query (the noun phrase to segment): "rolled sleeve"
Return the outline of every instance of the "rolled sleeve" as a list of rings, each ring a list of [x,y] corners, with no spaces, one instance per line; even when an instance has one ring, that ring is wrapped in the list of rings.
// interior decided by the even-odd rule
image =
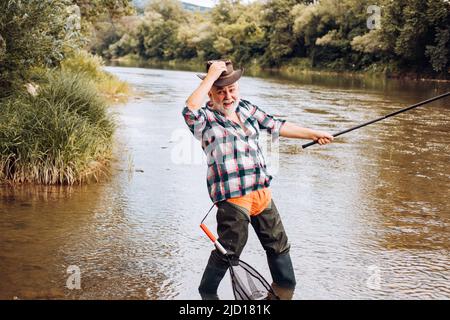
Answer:
[[[280,131],[282,126],[286,121],[286,120],[274,118],[273,116],[268,114],[255,105],[253,105],[254,109],[252,113],[253,117],[257,120],[261,129],[263,129],[267,130],[271,134],[280,135]]]
[[[199,109],[195,110],[191,110],[186,106],[182,109],[182,114],[185,121],[189,129],[193,134],[195,138],[201,140],[204,128],[205,128],[207,120],[206,116],[203,110]]]

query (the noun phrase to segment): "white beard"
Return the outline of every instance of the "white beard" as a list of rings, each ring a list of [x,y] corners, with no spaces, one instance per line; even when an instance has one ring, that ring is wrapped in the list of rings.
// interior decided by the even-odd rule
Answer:
[[[225,108],[222,103],[222,105],[218,105],[214,103],[213,102],[214,109],[220,112],[226,116],[229,116],[234,113],[238,105],[239,101],[239,99],[236,99],[230,108]]]

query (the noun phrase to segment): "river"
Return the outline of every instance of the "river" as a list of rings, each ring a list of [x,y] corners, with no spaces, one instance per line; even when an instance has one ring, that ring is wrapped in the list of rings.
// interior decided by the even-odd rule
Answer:
[[[129,82],[138,92],[127,104],[110,107],[119,124],[110,178],[96,184],[68,187],[28,186],[0,188],[0,299],[199,299],[197,288],[212,246],[198,225],[211,204],[206,188],[206,168],[199,143],[192,138],[181,116],[184,101],[200,82],[193,72],[125,67],[107,67],[108,71]],[[270,146],[273,173],[272,191],[291,244],[291,252],[298,285],[293,299],[450,299],[450,99],[433,103],[339,137],[329,146],[313,146],[301,152],[300,146],[307,141],[281,139],[279,146]],[[450,90],[448,83],[369,79],[327,75],[283,76],[271,73],[252,77],[244,76],[240,81],[241,96],[269,113],[307,127],[336,132]],[[264,251],[251,230],[250,237],[241,257],[270,279]],[[228,275],[218,291],[221,298],[232,298]],[[205,223],[215,231],[215,221],[213,213]]]

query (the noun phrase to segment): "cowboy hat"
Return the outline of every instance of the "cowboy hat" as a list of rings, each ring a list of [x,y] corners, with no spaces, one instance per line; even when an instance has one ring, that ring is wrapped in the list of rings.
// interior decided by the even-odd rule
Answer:
[[[207,62],[206,66],[206,70],[208,73],[209,68],[212,64],[212,63],[217,61],[221,61],[225,62],[227,70],[222,73],[219,78],[215,81],[213,85],[219,87],[223,87],[231,84],[235,82],[242,76],[244,69],[245,68],[234,70],[233,67],[231,60],[212,60]],[[198,77],[203,80],[206,76],[206,74],[197,74]]]

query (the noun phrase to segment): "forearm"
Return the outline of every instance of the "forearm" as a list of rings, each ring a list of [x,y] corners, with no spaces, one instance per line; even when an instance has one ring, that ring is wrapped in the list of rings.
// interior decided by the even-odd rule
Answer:
[[[198,109],[202,107],[204,100],[212,86],[215,80],[213,77],[207,75],[200,84],[198,88],[192,93],[186,101],[186,105],[189,109],[193,111]]]
[[[306,128],[304,128],[289,122],[285,122],[282,126],[280,132],[280,136],[289,138],[308,139],[313,140],[317,138],[317,132],[314,130]]]

